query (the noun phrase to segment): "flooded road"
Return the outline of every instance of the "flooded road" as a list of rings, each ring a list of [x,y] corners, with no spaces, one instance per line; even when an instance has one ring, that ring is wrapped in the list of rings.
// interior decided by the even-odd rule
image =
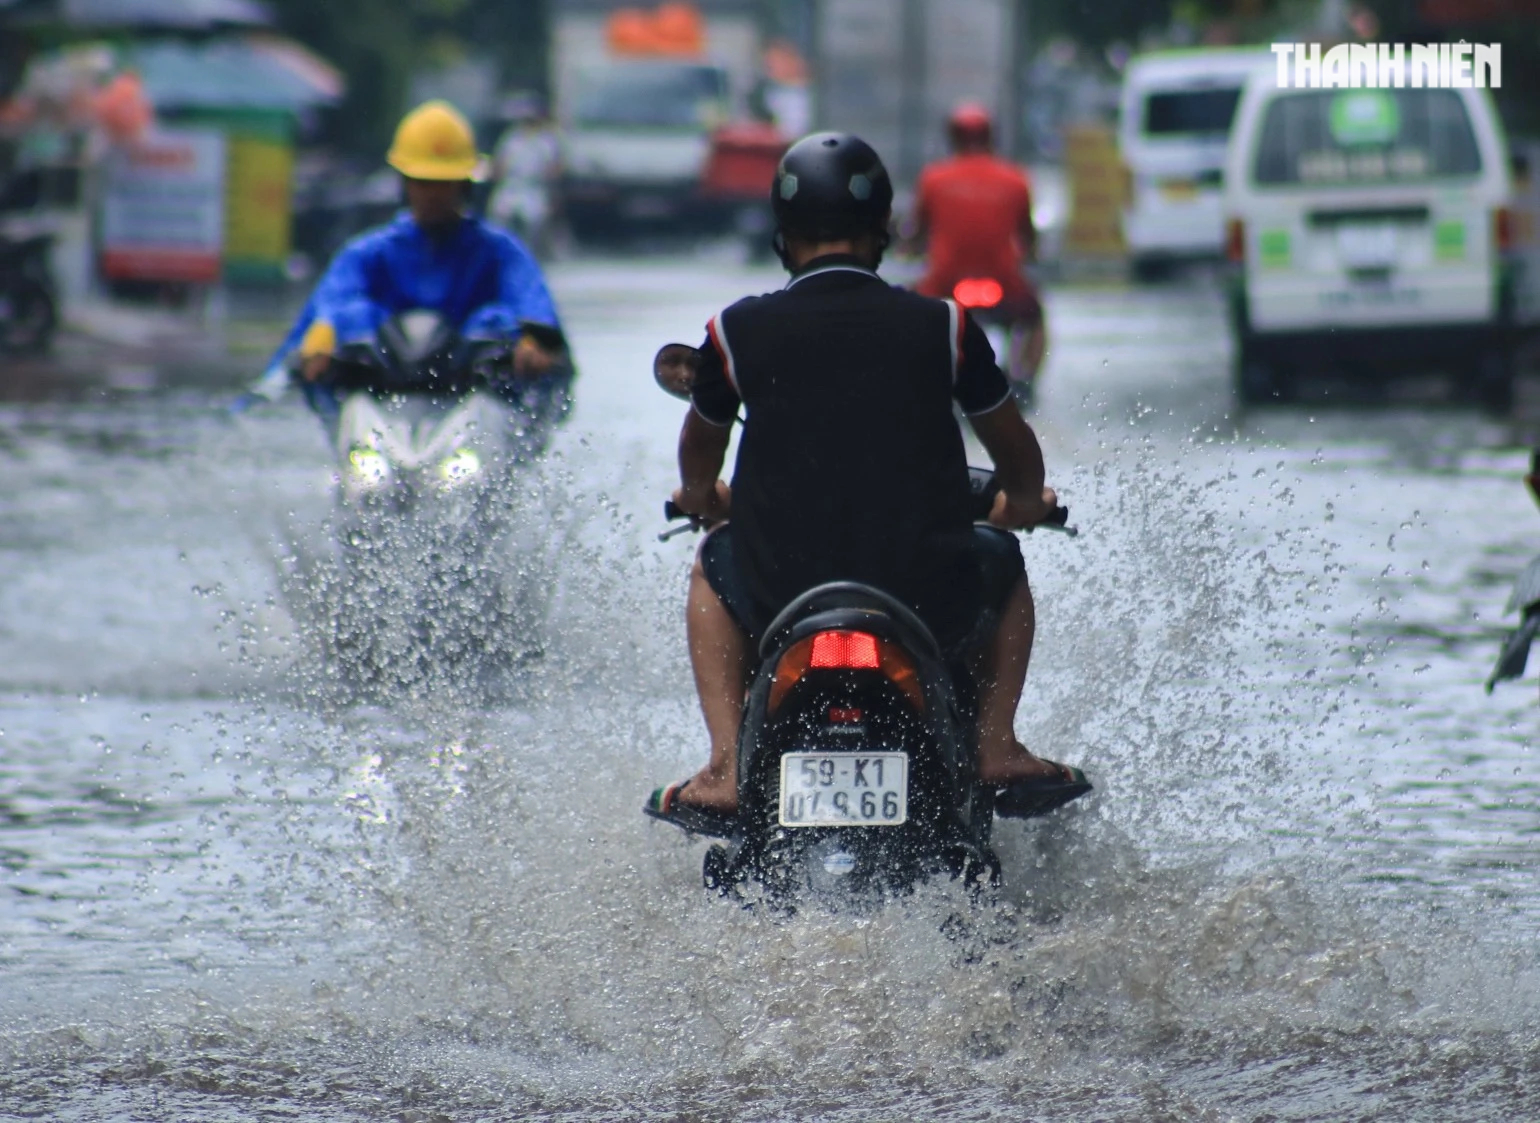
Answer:
[[[1018,728],[1029,747],[1086,767],[1099,792],[1050,824],[999,824],[1005,900],[957,931],[963,897],[940,885],[870,917],[756,915],[705,898],[698,885],[702,845],[637,813],[647,790],[694,769],[703,751],[680,620],[690,543],[655,543],[682,406],[654,390],[648,360],[661,341],[697,341],[711,312],[776,277],[722,262],[572,263],[553,278],[583,371],[574,418],[525,492],[543,540],[560,543],[544,654],[494,706],[430,694],[352,705],[331,691],[293,560],[332,512],[330,468],[318,425],[295,403],[230,422],[212,395],[126,395],[84,404],[0,406],[0,1119],[647,1119],[1508,1120],[1540,1117],[1540,717],[1533,676],[1484,695],[1510,581],[1540,548],[1540,518],[1521,486],[1523,433],[1466,411],[1407,402],[1341,408],[1330,395],[1238,420],[1228,393],[1226,337],[1217,295],[1200,284],[1167,291],[1059,290],[1048,303],[1054,344],[1036,423],[1080,539],[1035,534],[1024,545],[1039,601],[1040,635]]]

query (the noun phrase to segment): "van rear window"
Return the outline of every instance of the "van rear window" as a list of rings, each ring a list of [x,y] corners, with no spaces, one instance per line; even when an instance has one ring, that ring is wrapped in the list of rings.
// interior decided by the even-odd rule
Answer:
[[[1241,93],[1239,87],[1152,93],[1145,99],[1143,131],[1148,135],[1227,134]]]
[[[1403,182],[1476,175],[1481,171],[1481,158],[1467,110],[1458,94],[1447,90],[1415,89],[1316,90],[1280,96],[1267,107],[1256,153],[1253,176],[1257,184],[1337,184]]]

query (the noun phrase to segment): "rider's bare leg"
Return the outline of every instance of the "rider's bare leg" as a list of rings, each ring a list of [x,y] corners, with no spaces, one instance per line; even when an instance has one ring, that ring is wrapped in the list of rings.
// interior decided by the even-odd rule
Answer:
[[[737,809],[736,741],[742,717],[750,654],[750,643],[711,587],[698,558],[691,573],[687,606],[687,636],[692,667],[710,742],[709,764],[691,778],[678,797],[678,802],[724,810]]]
[[[1034,382],[1046,352],[1046,331],[1043,322],[1038,322],[1019,323],[1013,326],[1010,336],[1010,366],[1009,373],[1013,382]]]
[[[994,637],[977,656],[974,669],[979,682],[978,775],[983,783],[998,784],[1060,775],[1056,768],[1028,752],[1015,737],[1014,716],[1023,691],[1035,630],[1035,607],[1026,575],[1020,576],[1008,599]]]

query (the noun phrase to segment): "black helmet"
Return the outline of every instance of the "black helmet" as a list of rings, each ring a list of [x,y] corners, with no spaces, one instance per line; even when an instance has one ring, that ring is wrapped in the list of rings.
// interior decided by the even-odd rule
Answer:
[[[772,186],[771,204],[778,225],[783,232],[806,238],[832,240],[887,230],[893,198],[892,182],[875,149],[851,133],[823,132],[804,137],[789,148],[780,161]]]

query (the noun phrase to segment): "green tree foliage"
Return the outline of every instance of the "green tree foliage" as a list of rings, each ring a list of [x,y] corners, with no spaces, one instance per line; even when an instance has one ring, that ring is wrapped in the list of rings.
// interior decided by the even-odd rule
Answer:
[[[545,0],[268,0],[281,30],[338,66],[346,76],[348,89],[344,103],[327,114],[323,138],[338,147],[364,155],[377,155],[386,147],[395,124],[405,109],[411,76],[419,70],[469,56],[494,58],[506,84],[544,88]]]

